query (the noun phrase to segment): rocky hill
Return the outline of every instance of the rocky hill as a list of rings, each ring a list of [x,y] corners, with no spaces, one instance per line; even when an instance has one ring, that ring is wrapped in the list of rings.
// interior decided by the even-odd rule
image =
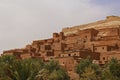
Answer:
[[[64,32],[65,36],[66,35],[72,34],[78,32],[78,30],[83,30],[92,28],[97,29],[111,28],[119,27],[120,23],[120,17],[118,16],[107,16],[105,20],[101,20],[96,22],[85,24],[71,27],[64,28],[63,27],[62,32]]]

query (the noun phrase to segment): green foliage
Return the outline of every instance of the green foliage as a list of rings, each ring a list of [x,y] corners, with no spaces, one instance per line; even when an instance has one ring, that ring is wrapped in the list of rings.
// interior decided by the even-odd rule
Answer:
[[[9,77],[6,76],[7,71],[8,73],[7,69],[10,65],[11,67],[12,62],[13,63],[15,59],[15,57],[11,55],[8,55],[0,57],[0,78],[2,78],[4,80],[9,80]]]
[[[87,59],[80,61],[81,62],[77,65],[76,70],[76,72],[79,74],[80,80],[101,80],[101,70],[99,66],[99,65],[92,63],[92,61],[89,56]]]
[[[120,63],[117,59],[113,58],[108,62],[108,63],[104,69],[103,70],[103,80],[120,80]]]
[[[28,59],[20,60],[16,60],[14,56],[7,56],[9,55],[0,57],[0,66],[1,64],[0,71],[0,76],[2,80],[36,80],[34,79],[40,69],[44,68],[42,67],[44,64],[41,60],[33,59]]]
[[[53,72],[53,70],[56,70],[60,68],[60,66],[58,62],[51,59],[52,60],[48,61],[50,62],[45,65],[45,69],[49,70],[49,73]]]
[[[2,55],[4,56],[0,57],[0,64],[9,64],[13,63],[13,62],[15,59],[15,57],[11,55]]]
[[[69,77],[66,71],[60,68],[61,69],[55,70],[50,74],[50,75],[49,79],[52,80],[69,80]]]
[[[92,63],[92,59],[91,61],[90,57],[89,57],[86,59],[81,60],[79,64],[77,65],[75,70],[77,74],[78,72],[79,76],[84,72],[86,67],[90,66]]]
[[[14,58],[16,57],[8,55],[10,56],[4,56],[0,57],[0,80],[70,80],[70,76],[69,78],[67,71],[62,68],[57,61],[52,60],[52,59],[47,63],[45,63],[39,59],[30,59],[18,60]],[[119,61],[116,59],[111,59],[104,67],[100,67],[99,65],[92,63],[92,61],[89,56],[87,59],[85,59],[81,60],[79,64],[76,67],[76,73],[78,73],[80,77],[80,80],[120,80],[120,61]]]
[[[114,58],[109,61],[104,67],[100,67],[99,65],[92,63],[91,59],[89,58],[83,60],[77,65],[76,69],[76,73],[78,73],[80,77],[80,80],[120,80],[120,60],[119,62],[116,58],[115,60]]]
[[[104,69],[102,72],[102,80],[117,80],[111,73],[109,69]]]
[[[42,70],[40,70],[36,77],[36,80],[69,80],[69,77],[67,71],[66,71],[60,67],[59,63],[57,61],[51,60],[50,61],[50,62],[46,64]]]
[[[80,80],[101,80],[101,76],[97,74],[96,75],[96,70],[95,70],[91,67],[87,67],[83,73],[82,75],[81,73],[81,77]]]
[[[0,58],[0,79],[3,80],[69,80],[69,77],[67,71],[66,71],[62,68],[60,66],[58,62],[53,60],[49,60],[51,61],[47,63],[46,64],[42,61],[38,59],[30,59],[18,60],[14,58],[16,57],[12,56],[3,56],[1,57]]]
[[[112,58],[109,64],[109,69],[113,76],[118,77],[120,80],[120,62],[118,62],[118,60],[113,58],[113,60]]]
[[[37,75],[38,70],[42,69],[41,68],[39,62],[40,61],[35,60],[37,61],[34,60],[29,59],[25,60],[16,60],[12,65],[7,68],[7,69],[9,72],[9,73],[8,77],[14,80],[34,80],[36,73]]]

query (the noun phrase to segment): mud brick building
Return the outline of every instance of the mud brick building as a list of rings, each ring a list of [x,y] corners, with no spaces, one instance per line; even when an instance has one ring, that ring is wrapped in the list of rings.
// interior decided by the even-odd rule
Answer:
[[[27,47],[20,49],[16,49],[5,51],[4,50],[3,55],[15,55],[18,59],[33,58],[39,58],[45,61],[49,61],[50,59],[54,59],[59,61],[61,66],[62,66],[68,71],[74,71],[75,66],[79,63],[82,58],[86,58],[87,56],[91,56],[91,59],[92,57],[94,63],[102,65],[109,61],[112,58],[118,58],[116,59],[120,60],[120,17],[116,16],[109,16],[104,20],[103,20],[87,24],[78,26],[64,28],[60,33],[53,33],[53,35],[51,38],[42,40],[36,40],[31,43],[33,44],[27,45],[25,46]]]

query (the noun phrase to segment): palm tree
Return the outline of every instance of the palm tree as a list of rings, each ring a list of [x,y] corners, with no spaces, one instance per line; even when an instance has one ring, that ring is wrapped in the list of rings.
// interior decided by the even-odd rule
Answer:
[[[103,70],[103,77],[102,75],[103,79],[104,80],[114,80],[112,79],[116,80],[120,80],[120,63],[117,59],[113,58],[108,62],[108,63]]]
[[[6,68],[12,64],[14,62],[15,58],[14,56],[10,55],[4,55],[0,57],[0,78],[3,80],[10,80],[6,75],[7,71]]]
[[[85,58],[87,59],[82,59],[78,65],[76,66],[75,70],[78,75],[79,73],[79,77],[81,77],[81,74],[86,70],[84,69],[92,64],[92,59],[91,61],[90,57]]]
[[[0,67],[0,78],[3,80],[69,80],[69,77],[67,71],[65,70],[61,67],[60,66],[58,62],[53,60],[49,60],[51,61],[45,64],[41,60],[35,59],[30,59],[18,60],[16,59],[12,56],[2,56],[4,57],[0,57],[0,65],[4,67]]]
[[[105,68],[102,72],[102,80],[117,80],[112,74],[109,69]]]
[[[81,73],[81,77],[80,80],[101,80],[101,76],[95,73],[97,72],[91,67],[87,67],[83,73],[82,75]]]
[[[119,78],[120,80],[120,62],[116,59],[112,58],[114,59],[111,59],[111,60],[108,66],[109,66],[109,69],[110,71],[113,75],[114,76]]]
[[[65,70],[61,68],[58,62],[53,60],[49,60],[51,61],[45,65],[43,69],[39,71],[38,75],[36,76],[36,80],[69,80],[69,77],[67,71],[65,71]]]
[[[67,72],[63,69],[62,68],[58,70],[55,70],[51,73],[50,78],[50,80],[69,80],[70,79]]]
[[[6,76],[10,78],[12,80],[34,80],[36,75],[41,68],[42,70],[41,64],[40,66],[40,61],[38,60],[27,59],[25,60],[16,60],[10,65],[6,68],[7,71]]]
[[[49,80],[49,74],[50,74],[48,70],[43,68],[44,69],[40,70],[36,76],[35,80]]]

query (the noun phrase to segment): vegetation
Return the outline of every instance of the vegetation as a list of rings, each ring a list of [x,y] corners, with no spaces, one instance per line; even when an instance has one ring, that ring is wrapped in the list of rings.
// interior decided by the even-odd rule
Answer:
[[[0,58],[0,80],[69,80],[69,77],[67,71],[66,71],[62,68],[60,66],[58,62],[53,60],[52,60],[49,62],[45,64],[44,62],[38,59],[30,59],[18,60],[14,58],[16,57],[12,56],[3,56],[1,57]]]
[[[45,67],[41,70],[39,72],[36,77],[37,79],[38,80],[69,80],[69,77],[66,71],[60,67],[59,63],[53,60],[50,60],[50,62],[44,66]],[[44,74],[43,75],[43,73],[44,73]]]
[[[112,58],[114,59],[110,59],[112,60],[107,63],[109,64],[106,64],[106,66],[104,70],[103,71],[103,80],[120,80],[120,61],[117,61],[119,60]]]
[[[92,63],[92,60],[88,57],[87,59],[81,60],[79,64],[76,66],[76,71],[75,69],[76,73],[80,74],[79,75],[79,80],[120,80],[120,61],[117,61],[119,60],[112,58],[114,59],[112,59],[105,65],[101,67],[99,65]]]
[[[101,73],[100,66],[91,62],[93,61],[89,58],[91,57],[89,57],[86,59],[81,60],[79,64],[77,65],[76,70],[76,71],[79,75],[80,80],[101,80]]]
[[[57,61],[51,60],[47,63],[45,63],[39,59],[29,59],[19,60],[14,58],[16,57],[12,56],[4,56],[0,57],[0,80],[70,80],[70,78],[66,70],[65,70],[61,67]],[[112,59],[105,65],[101,67],[97,64],[92,63],[92,61],[89,56],[87,59],[85,59],[81,60],[79,64],[77,65],[75,70],[76,72],[79,76],[79,80],[120,80],[120,61],[119,61],[116,59]]]

